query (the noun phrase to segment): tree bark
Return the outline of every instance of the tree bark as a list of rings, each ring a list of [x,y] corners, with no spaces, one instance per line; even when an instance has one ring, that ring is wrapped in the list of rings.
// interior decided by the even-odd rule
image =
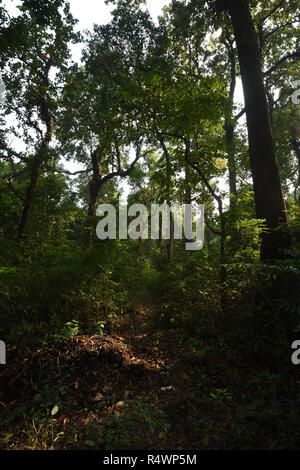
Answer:
[[[171,210],[171,161],[169,153],[164,140],[161,133],[158,132],[158,138],[166,160],[166,176],[167,192],[166,203]],[[173,215],[170,209],[170,237],[167,244],[167,264],[171,263],[173,257],[174,249],[174,220]]]
[[[224,127],[226,138],[226,142],[228,161],[229,182],[230,202],[230,208],[236,203],[237,197],[237,175],[235,157],[234,134],[236,122],[233,116],[233,111],[234,97],[236,86],[236,61],[235,54],[233,46],[233,42],[231,38],[227,36],[227,40],[224,40],[224,44],[227,49],[229,59],[230,63],[230,84],[227,108],[225,118],[225,123]]]
[[[23,237],[28,224],[29,218],[30,213],[33,201],[36,186],[40,175],[41,169],[41,165],[42,163],[41,158],[37,157],[34,162],[31,170],[30,183],[27,188],[23,206],[23,210],[22,212],[21,219],[18,230],[18,240],[21,240]]]
[[[20,241],[24,236],[27,227],[32,206],[34,197],[34,195],[38,180],[40,176],[42,164],[46,160],[48,152],[50,142],[52,138],[53,132],[53,128],[52,123],[49,115],[49,121],[47,121],[48,130],[45,137],[44,141],[41,146],[41,148],[32,165],[31,171],[30,182],[29,186],[27,188],[23,206],[23,209],[20,223],[18,229],[18,240]]]
[[[266,220],[268,231],[262,235],[261,260],[278,259],[283,257],[282,250],[290,247],[291,240],[284,230],[277,228],[283,223],[287,222],[286,208],[282,191],[275,148],[263,79],[257,36],[251,16],[248,0],[229,0],[227,4],[233,27],[237,45],[245,102],[247,121],[250,159],[254,189],[256,212],[257,218]]]
[[[50,58],[45,64],[45,69],[42,81],[44,88],[43,96],[39,98],[38,102],[41,120],[46,126],[46,132],[42,139],[41,145],[39,151],[34,160],[31,169],[30,183],[27,189],[24,201],[21,219],[18,229],[18,240],[20,241],[24,236],[28,223],[34,197],[35,190],[39,179],[43,162],[46,161],[48,155],[49,145],[52,139],[54,130],[50,110],[49,104],[46,97],[46,91],[49,86],[49,73],[52,63]]]
[[[226,122],[224,127],[226,135],[226,141],[228,161],[229,181],[230,203],[231,208],[236,202],[237,198],[237,175],[235,158],[234,139],[234,125],[230,122]]]
[[[101,176],[101,172],[99,163],[99,159],[98,152],[94,151],[91,155],[93,173],[90,181],[89,182],[89,196],[88,217],[95,217],[99,198],[99,193],[102,185]]]
[[[185,198],[184,200],[185,204],[190,205],[192,204],[192,194],[191,175],[191,168],[189,164],[187,163],[185,166]],[[191,242],[185,236],[184,238],[183,245],[185,249],[185,244]],[[193,252],[186,252],[190,254]]]
[[[88,216],[91,217],[95,217],[96,215],[96,211],[98,206],[99,198],[100,191],[102,186],[102,182],[100,178],[96,179],[92,178],[90,182],[89,183],[89,197]]]
[[[298,189],[299,191],[300,185],[300,145],[297,137],[298,137],[297,129],[299,133],[299,131],[300,130],[294,127],[293,127],[291,132],[292,140],[292,145],[296,155],[298,164],[298,179],[296,189],[295,187],[296,193]],[[300,208],[300,195],[299,193],[297,200],[297,204]]]
[[[185,203],[188,204],[192,204],[192,194],[191,175],[190,166],[191,165],[187,164],[185,166]]]

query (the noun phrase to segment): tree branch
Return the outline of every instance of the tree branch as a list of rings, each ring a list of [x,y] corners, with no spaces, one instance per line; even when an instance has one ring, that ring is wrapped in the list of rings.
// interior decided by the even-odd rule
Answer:
[[[260,20],[260,25],[261,25],[271,16],[285,3],[285,0],[281,0],[277,5],[275,5],[273,9],[266,15]]]
[[[263,73],[264,77],[266,77],[270,75],[276,68],[287,60],[292,58],[296,58],[300,59],[300,51],[295,51],[295,52],[288,54],[280,59],[278,62],[273,65],[270,69]]]
[[[139,159],[143,158],[144,157],[148,154],[154,151],[151,149],[142,154],[138,151],[135,159],[131,164],[127,170],[122,170],[113,172],[103,177],[101,181],[102,183],[103,184],[108,181],[116,177],[122,177],[122,178],[130,175]]]

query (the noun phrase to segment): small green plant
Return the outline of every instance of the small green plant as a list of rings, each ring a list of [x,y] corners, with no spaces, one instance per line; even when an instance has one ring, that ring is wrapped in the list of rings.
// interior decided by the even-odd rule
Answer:
[[[168,432],[170,425],[167,421],[163,411],[155,406],[144,401],[140,396],[132,400],[128,400],[124,405],[121,412],[115,412],[106,416],[101,418],[100,423],[93,421],[88,424],[85,434],[85,445],[89,448],[98,448],[110,450],[123,449],[144,449],[156,440],[161,435]]]
[[[100,336],[104,336],[106,334],[107,328],[107,322],[105,321],[97,321],[90,330],[89,332],[92,334],[96,334]]]
[[[80,328],[79,323],[77,320],[72,320],[72,321],[65,323],[65,324],[58,336],[62,338],[68,338],[76,336],[78,336],[80,332]]]
[[[223,404],[227,401],[231,401],[233,396],[232,395],[227,389],[228,388],[223,389],[215,388],[210,394],[210,398],[212,402],[216,403],[218,405],[225,405]]]

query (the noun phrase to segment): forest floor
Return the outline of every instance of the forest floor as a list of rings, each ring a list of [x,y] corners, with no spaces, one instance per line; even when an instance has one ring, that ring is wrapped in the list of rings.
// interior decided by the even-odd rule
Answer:
[[[176,330],[152,331],[151,310],[142,309],[130,316],[124,317],[111,336],[82,336],[59,340],[49,346],[37,351],[29,358],[3,371],[0,377],[2,383],[0,445],[2,449],[166,449],[173,450],[207,448],[209,444],[205,428],[215,426],[210,422],[200,423],[211,400],[203,400],[203,394],[198,395],[199,383],[199,371],[183,360],[180,334]],[[227,416],[221,427],[232,426],[230,407],[225,406]]]
[[[280,427],[290,409],[280,408],[280,401],[270,403],[268,385],[274,378],[259,378],[255,384],[250,386],[251,374],[243,371],[248,381],[243,389],[240,371],[223,363],[221,357],[218,364],[214,364],[207,355],[177,329],[153,330],[152,309],[142,308],[133,314],[123,317],[110,335],[77,336],[67,339],[61,339],[37,351],[30,357],[8,368],[3,369],[0,375],[1,385],[0,412],[0,449],[68,449],[73,450],[92,449],[119,450],[126,449],[169,450],[224,449],[255,448],[261,438],[278,448],[286,448],[285,426],[281,432]],[[279,425],[274,421],[274,413],[278,415]],[[247,394],[251,387],[251,401]],[[232,388],[228,389],[227,383],[232,383]]]

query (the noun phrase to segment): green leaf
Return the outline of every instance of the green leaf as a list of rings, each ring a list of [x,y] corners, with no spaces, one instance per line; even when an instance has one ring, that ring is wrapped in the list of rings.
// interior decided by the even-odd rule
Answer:
[[[58,413],[59,409],[58,405],[55,405],[52,410],[51,413],[52,416],[56,415]]]
[[[90,440],[86,440],[85,443],[86,445],[91,447],[95,446],[95,443],[94,442]]]

